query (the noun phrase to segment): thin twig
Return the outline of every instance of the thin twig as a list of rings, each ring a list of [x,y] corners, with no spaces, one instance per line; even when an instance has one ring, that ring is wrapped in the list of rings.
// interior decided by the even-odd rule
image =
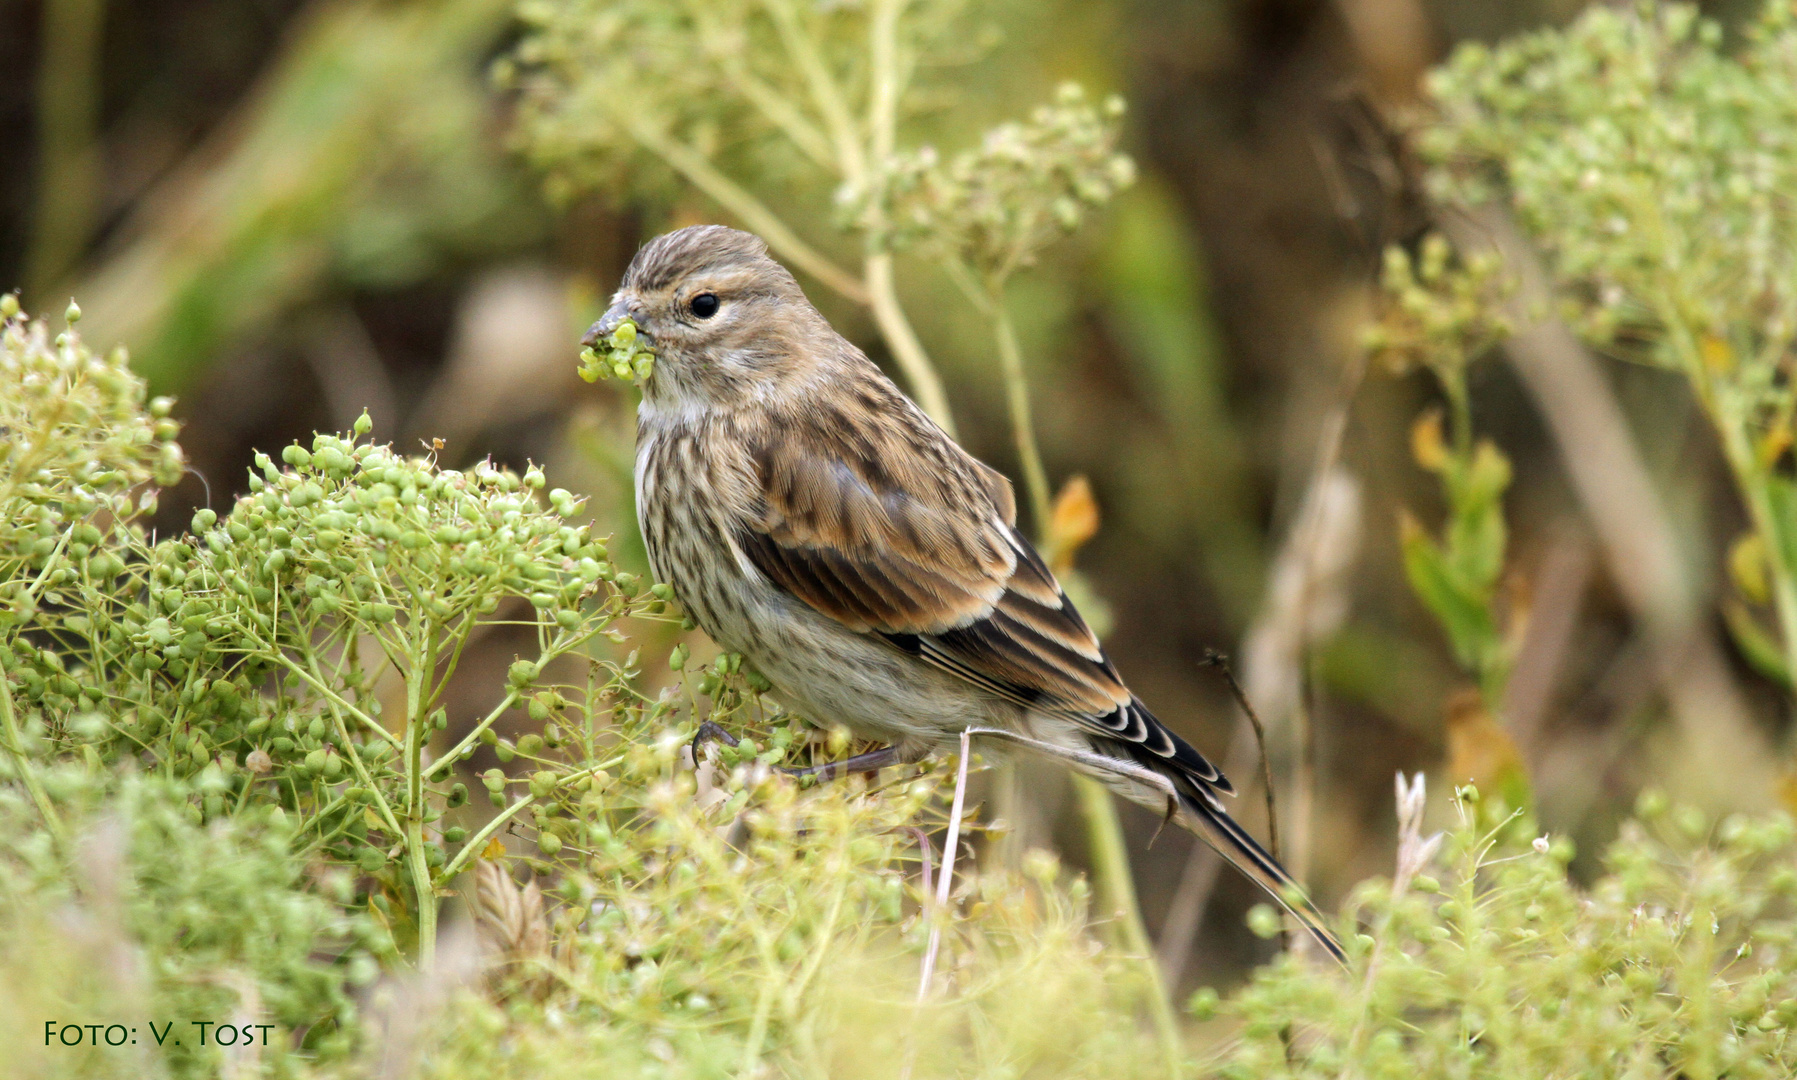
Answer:
[[[933,849],[927,833],[921,828],[911,825],[907,830],[915,835],[918,841],[921,866],[921,894],[927,898],[933,894]]]
[[[1200,661],[1202,666],[1217,668],[1221,673],[1234,699],[1250,723],[1258,747],[1268,822],[1269,851],[1276,861],[1281,859],[1275,791],[1267,746],[1267,738],[1264,726],[1231,668],[1228,656],[1215,649],[1206,649]]]

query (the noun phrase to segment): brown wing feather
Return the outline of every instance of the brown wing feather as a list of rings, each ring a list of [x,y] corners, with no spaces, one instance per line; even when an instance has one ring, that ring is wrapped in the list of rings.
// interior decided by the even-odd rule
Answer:
[[[990,484],[978,473],[940,460],[943,448],[962,453],[937,432],[888,420],[871,425],[860,415],[855,422],[829,408],[816,407],[779,428],[782,437],[762,443],[749,455],[760,490],[754,515],[738,544],[761,571],[810,605],[856,631],[919,633],[966,623],[984,614],[996,603],[1015,564]]]
[[[969,456],[907,404],[881,401],[850,419],[820,407],[776,427],[783,437],[763,444],[751,455],[761,492],[756,518],[735,537],[746,557],[767,577],[810,606],[857,632],[881,634],[894,645],[997,696],[1023,706],[1063,716],[1105,738],[1123,740],[1180,765],[1193,778],[1226,791],[1229,784],[1209,762],[1157,721],[1131,692],[1045,564],[1014,526],[1015,505],[1009,481]]]

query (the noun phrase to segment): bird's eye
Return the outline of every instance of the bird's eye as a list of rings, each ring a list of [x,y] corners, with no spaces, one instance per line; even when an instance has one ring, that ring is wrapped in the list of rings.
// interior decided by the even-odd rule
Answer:
[[[720,306],[720,301],[715,293],[706,292],[696,295],[690,302],[690,309],[695,316],[701,319],[707,319],[716,314]]]

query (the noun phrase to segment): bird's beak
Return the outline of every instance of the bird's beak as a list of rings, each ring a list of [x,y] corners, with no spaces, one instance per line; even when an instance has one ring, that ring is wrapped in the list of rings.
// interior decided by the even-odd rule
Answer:
[[[591,326],[581,340],[583,347],[593,347],[611,334],[622,320],[634,316],[627,302],[619,301],[611,306],[605,313],[602,318]]]

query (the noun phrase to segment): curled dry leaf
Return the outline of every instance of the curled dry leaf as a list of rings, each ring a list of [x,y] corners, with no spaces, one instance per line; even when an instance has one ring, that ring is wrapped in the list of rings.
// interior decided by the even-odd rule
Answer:
[[[474,882],[471,899],[483,949],[489,955],[506,962],[515,962],[548,956],[549,937],[542,894],[533,878],[522,887],[517,886],[503,863],[496,860],[476,860],[473,870]]]

